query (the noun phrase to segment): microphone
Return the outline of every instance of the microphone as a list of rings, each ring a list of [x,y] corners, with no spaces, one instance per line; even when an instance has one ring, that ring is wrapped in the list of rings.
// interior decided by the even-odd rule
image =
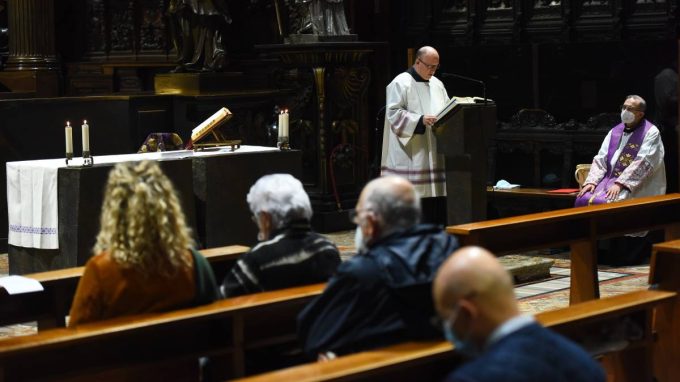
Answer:
[[[451,73],[439,73],[439,75],[443,78],[456,78],[480,84],[482,86],[483,94],[484,104],[487,104],[486,91],[486,87],[484,81],[483,81],[469,77]]]

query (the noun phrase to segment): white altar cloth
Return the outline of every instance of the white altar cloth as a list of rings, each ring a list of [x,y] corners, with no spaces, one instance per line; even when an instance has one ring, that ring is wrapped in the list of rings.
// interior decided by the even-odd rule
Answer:
[[[65,159],[53,159],[10,162],[6,162],[9,231],[8,244],[16,246],[43,249],[59,249],[58,230],[58,212],[57,177],[58,169],[66,166]],[[233,153],[229,147],[208,151],[194,152],[190,150],[102,156],[94,156],[94,165],[113,164],[124,162],[147,160],[161,160],[223,155],[230,155],[251,152],[277,151],[276,147],[250,146],[242,146]],[[74,158],[70,166],[78,166],[82,164],[82,158]],[[93,192],[103,192],[103,190],[93,190]]]

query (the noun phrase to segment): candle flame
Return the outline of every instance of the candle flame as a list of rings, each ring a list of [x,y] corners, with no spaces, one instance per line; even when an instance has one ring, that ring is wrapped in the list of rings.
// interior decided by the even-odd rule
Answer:
[[[87,124],[87,120],[84,120],[83,123],[86,124]]]
[[[69,126],[70,126],[70,122],[68,121],[66,121],[66,125]]]
[[[287,114],[288,114],[288,110],[287,108],[284,112]]]

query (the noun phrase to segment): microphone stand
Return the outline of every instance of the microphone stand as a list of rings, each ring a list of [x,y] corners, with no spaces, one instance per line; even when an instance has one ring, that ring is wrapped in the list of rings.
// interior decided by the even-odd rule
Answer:
[[[441,76],[445,78],[446,77],[456,78],[466,80],[468,81],[477,83],[481,85],[483,90],[483,102],[486,106],[487,103],[486,90],[485,82],[480,80],[460,75],[451,73],[440,73]]]

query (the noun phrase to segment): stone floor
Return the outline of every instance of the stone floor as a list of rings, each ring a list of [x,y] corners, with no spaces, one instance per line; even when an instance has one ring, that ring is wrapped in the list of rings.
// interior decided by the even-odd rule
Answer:
[[[521,312],[532,314],[568,306],[569,292],[569,252],[564,250],[547,250],[543,251],[534,251],[504,256],[499,259],[513,275],[517,286],[515,291],[519,301]],[[605,297],[648,288],[647,279],[649,271],[649,265],[616,268],[606,267],[599,267],[599,273],[601,296]],[[341,252],[341,256],[345,261],[355,255],[354,242],[354,231],[344,231],[325,235],[336,243]],[[5,337],[32,334],[36,331],[36,323],[28,323],[21,325],[14,325],[0,328],[0,338]],[[0,277],[8,275],[8,259],[6,254],[0,254]]]

